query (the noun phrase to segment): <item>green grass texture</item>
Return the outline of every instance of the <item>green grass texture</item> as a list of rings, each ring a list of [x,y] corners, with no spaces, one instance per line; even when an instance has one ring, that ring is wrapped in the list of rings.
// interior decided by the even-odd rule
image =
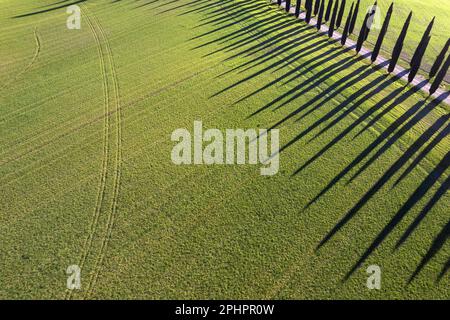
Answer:
[[[437,102],[373,65],[265,1],[219,0],[121,0],[56,1],[0,0],[0,229],[0,298],[41,299],[422,299],[449,299],[449,165],[449,107]],[[254,165],[216,166],[175,166],[171,160],[171,133],[178,128],[192,129],[195,120],[201,120],[205,128],[276,128],[280,130],[280,174],[265,178]],[[448,5],[441,1],[398,1],[404,16],[410,7],[427,21],[436,10],[437,21],[433,48],[437,51],[448,33]],[[81,30],[67,30],[65,6],[76,2],[81,7]],[[68,265],[80,265],[82,290],[69,291],[66,287]],[[369,265],[379,265],[382,271],[382,290],[369,290],[366,285]],[[418,38],[424,26],[417,25],[414,36]],[[392,26],[401,26],[403,19],[394,18]],[[390,40],[396,39],[391,27]]]

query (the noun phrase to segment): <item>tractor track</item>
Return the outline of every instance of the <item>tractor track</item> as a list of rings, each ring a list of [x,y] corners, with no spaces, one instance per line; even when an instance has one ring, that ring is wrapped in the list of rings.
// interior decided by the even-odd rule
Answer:
[[[16,81],[21,76],[31,69],[31,68],[37,60],[41,51],[41,40],[38,32],[37,27],[35,27],[33,33],[34,33],[35,45],[35,51],[33,56],[30,62],[24,69],[14,76],[15,77],[1,86],[0,87],[0,91],[5,89],[7,88]]]
[[[116,144],[115,165],[113,181],[113,194],[111,206],[109,212],[107,223],[107,230],[105,235],[102,240],[100,251],[96,264],[94,267],[94,273],[87,287],[86,293],[88,298],[92,294],[103,264],[104,259],[113,230],[115,217],[117,213],[117,208],[120,189],[122,158],[122,135],[121,120],[122,122],[120,99],[120,94],[117,73],[115,66],[114,57],[109,41],[101,24],[96,16],[92,13],[94,21],[102,37],[103,37],[111,70],[115,102],[116,102],[115,114],[116,118],[115,120],[117,133],[116,134]]]
[[[111,126],[109,116],[111,107],[110,90],[108,79],[108,66],[104,55],[108,55],[108,59],[111,64],[109,68],[113,69],[114,67],[110,56],[112,53],[104,34],[101,30],[98,21],[91,18],[87,7],[83,4],[81,9],[85,16],[98,48],[98,52],[103,82],[104,102],[104,119],[103,142],[103,157],[101,169],[101,174],[95,206],[88,234],[84,243],[80,260],[80,269],[85,268],[88,256],[92,253],[94,245],[93,243],[95,235],[99,227],[99,222],[103,207],[110,209],[105,203],[106,199],[107,185],[109,181],[108,176],[108,171],[110,164],[109,158],[111,150],[111,142],[109,139],[110,132],[109,127]],[[102,257],[106,248],[104,244],[106,238],[110,237],[112,216],[115,212],[118,193],[117,180],[119,167],[117,161],[121,143],[117,143],[116,150],[116,161],[113,180],[114,188],[113,200],[112,201],[114,210],[110,210],[106,213],[107,217],[106,234],[102,236],[102,242],[97,262],[94,266],[94,274],[88,282],[85,296],[88,294],[94,279],[98,276],[99,270],[102,265],[97,263],[103,261]],[[119,97],[115,70],[110,70],[113,77],[113,89],[115,92],[115,98]],[[66,291],[66,299],[71,299],[73,295],[73,291]],[[119,132],[120,123],[116,123],[117,128]],[[102,46],[102,42],[106,45],[106,51]],[[118,110],[118,102],[116,99],[117,109]]]

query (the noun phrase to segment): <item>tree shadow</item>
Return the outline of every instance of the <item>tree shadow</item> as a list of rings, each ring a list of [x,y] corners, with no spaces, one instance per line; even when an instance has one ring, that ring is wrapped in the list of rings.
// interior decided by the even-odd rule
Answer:
[[[450,164],[450,151],[419,186],[405,203],[378,235],[362,256],[351,269],[344,279],[348,279],[383,241],[402,220],[407,214],[423,197],[445,172]],[[403,166],[434,134],[438,130],[448,121],[450,115],[445,115],[440,118],[428,129],[423,133],[415,143],[411,145],[408,149],[384,174],[378,181],[360,200],[345,216],[327,236],[322,243],[326,242],[355,215],[371,198],[377,192],[390,180],[395,173],[403,167]],[[432,199],[428,206],[426,205],[423,212],[418,216],[423,216],[427,214],[432,207],[431,202],[434,206],[434,200]]]
[[[348,56],[343,59],[338,61],[314,74],[315,81],[310,82],[306,81],[302,82],[275,99],[260,108],[251,114],[250,117],[257,115],[257,114],[278,104],[277,110],[299,98],[305,94],[316,88],[327,79],[334,76],[356,64],[359,61],[363,60],[364,56]],[[269,130],[275,128],[302,111],[304,109],[296,109],[284,118],[271,126]],[[330,61],[340,55],[350,51],[350,47],[345,49],[335,49],[338,51],[335,56],[327,58]],[[309,67],[309,68],[299,73],[298,77],[307,72],[312,71],[313,67]],[[321,54],[317,56],[319,59],[323,56]],[[315,57],[310,60],[314,61],[318,58]],[[348,80],[348,75],[343,77]],[[319,66],[316,62],[315,66]]]
[[[407,110],[400,116],[389,126],[347,166],[337,175],[332,180],[309,204],[310,205],[316,201],[335,185],[339,181],[356,166],[360,163],[375,149],[385,141],[386,141],[382,147],[376,154],[377,155],[381,154],[415,124],[421,119],[422,119],[440,102],[436,99],[426,104],[426,100],[417,102],[414,106]],[[363,201],[350,210],[340,222],[328,233],[320,243],[318,249],[331,239],[353,216],[359,209],[367,201]],[[401,160],[405,160],[402,156]],[[364,200],[368,197],[363,197]],[[399,127],[400,129],[396,131]]]
[[[421,107],[425,104],[425,101],[420,101],[399,117],[370,144],[365,148],[363,152],[359,155],[337,175],[329,182],[325,188],[308,203],[307,207],[309,207],[325,194],[355,167],[359,164],[375,149],[385,140],[389,138],[396,130],[400,126],[416,113],[418,112]],[[294,174],[297,174],[309,166],[321,156],[339,140],[349,133],[348,128],[336,139],[329,143],[314,156],[298,169]],[[380,117],[380,114],[384,114],[391,110],[407,99],[415,92],[419,89],[416,88],[411,88],[393,101],[389,106],[384,108],[385,109],[374,117],[376,118]],[[384,107],[385,98],[375,106],[377,107]],[[404,89],[399,89],[388,98],[390,98],[400,93]]]
[[[60,4],[60,2],[55,3],[61,5],[59,5],[55,7],[49,8],[28,13],[15,16],[11,17],[14,19],[27,17],[45,13],[50,12],[64,8],[68,7],[68,6],[82,3],[88,1],[86,0],[78,0],[67,3],[65,3],[69,1],[63,1],[64,3],[65,4]]]
[[[241,39],[214,51],[207,54],[203,57],[207,57],[217,53],[229,52],[235,49],[252,43],[271,34],[276,34],[281,31],[292,25],[290,23],[282,22],[275,25],[270,25],[264,28],[261,28],[261,32],[258,32],[257,36],[251,34]],[[233,38],[229,39],[219,39],[210,41],[206,43],[193,48],[193,50],[197,49],[216,43],[222,44],[229,40],[233,40]],[[242,37],[241,33],[235,35],[235,39]],[[291,28],[291,33],[296,31],[292,31],[293,28]],[[266,21],[269,23],[271,21]]]
[[[242,74],[251,70],[251,73],[213,94],[212,98],[231,90],[268,72],[279,72],[274,79],[262,84],[236,101],[234,106],[276,85],[283,87],[302,79],[273,99],[252,112],[247,119],[255,116],[268,109],[278,110],[298,100],[319,87],[319,93],[301,104],[270,127],[269,131],[280,126],[297,115],[296,123],[309,119],[329,102],[338,96],[344,96],[344,100],[325,112],[281,148],[282,152],[317,129],[322,128],[307,142],[309,143],[336,128],[352,115],[359,114],[355,119],[292,174],[297,175],[321,157],[334,146],[353,133],[352,139],[356,143],[358,137],[374,126],[378,126],[378,122],[408,99],[422,89],[426,81],[412,87],[406,84],[394,87],[366,110],[359,109],[373,98],[381,95],[396,83],[401,82],[401,77],[407,74],[408,70],[395,77],[379,71],[389,62],[379,65],[361,64],[370,54],[363,56],[347,54],[354,48],[343,48],[334,44],[339,40],[331,40],[319,33],[309,33],[313,27],[299,24],[297,20],[289,22],[281,14],[269,15],[262,5],[259,9],[253,3],[241,10],[233,4],[217,4],[213,9],[207,5],[196,7],[212,14],[201,20],[200,26],[210,25],[212,29],[189,40],[198,41],[207,36],[221,35],[196,46],[193,50],[219,44],[219,48],[212,50],[205,57],[218,53],[225,54],[224,62],[237,58],[246,58],[243,62],[219,75],[216,78],[232,73]],[[351,183],[372,167],[392,146],[397,145],[404,136],[425,119],[440,102],[443,97],[421,99],[408,109],[403,111],[368,145],[315,196],[304,208],[312,205],[352,171],[357,169],[346,184]],[[394,187],[404,179],[448,135],[450,115],[446,114],[434,121],[399,157],[323,238],[316,248],[318,250],[334,237],[369,201],[397,175],[402,173],[394,183]],[[384,241],[418,202],[441,180],[445,179],[445,174],[449,164],[449,153],[441,161],[425,178],[380,232],[344,278],[349,278]],[[397,242],[396,249],[410,237],[430,211],[448,191],[449,177],[437,189]],[[449,225],[442,229],[412,276],[411,281],[436,254],[448,239]],[[343,95],[348,89],[369,78],[364,87],[348,96]],[[439,277],[445,274],[449,267],[447,262]],[[330,85],[326,80],[333,77],[338,79]],[[311,77],[306,82],[301,78],[310,73]],[[241,23],[245,25],[236,31],[235,25]],[[259,16],[257,21],[251,20],[255,13]],[[228,28],[234,29],[222,34]]]
[[[133,8],[135,9],[145,7],[158,2],[161,0],[150,0],[150,1],[143,3]]]
[[[267,66],[240,80],[235,83],[230,85],[214,94],[210,97],[215,97],[232,89],[267,72],[276,68],[282,63],[278,58],[278,53],[284,48],[277,48],[275,51],[262,56],[262,58],[254,59],[251,68],[255,68],[260,65],[270,61],[270,60],[274,60],[274,62]],[[308,56],[315,51],[316,44],[314,43],[290,54],[284,59],[297,59]],[[258,93],[279,82],[283,79],[295,73],[292,69],[291,71],[261,88],[249,94],[235,102],[236,104]],[[316,38],[312,36],[299,41],[294,44],[286,45],[284,49],[290,48],[291,49],[315,39]],[[300,66],[294,67],[297,72],[300,68],[310,62],[315,61],[312,58],[309,62],[305,62]],[[249,70],[250,66],[243,70],[242,72]],[[333,49],[333,51],[337,51],[337,49]],[[318,56],[321,58],[322,54]],[[265,108],[263,107],[261,111]]]
[[[416,217],[412,223],[408,227],[396,244],[396,249],[403,245],[414,231],[424,219],[428,213],[449,189],[450,181],[450,176],[445,181],[438,189],[429,201],[422,210]],[[448,132],[449,125],[443,130]]]
[[[437,254],[447,241],[450,235],[450,219],[433,241],[429,249],[409,279],[408,283],[412,282],[422,270],[432,259]],[[438,280],[442,278],[448,271],[450,266],[450,258],[444,266],[441,272],[438,277]]]
[[[301,44],[308,41],[308,37],[303,36],[302,32],[306,29],[301,26],[293,26],[293,27],[280,34],[276,34],[267,39],[260,41],[248,48],[233,54],[222,61],[229,61],[238,57],[250,57],[267,50],[267,52],[246,62],[239,65],[220,75],[221,76],[236,71],[245,67],[247,67],[240,72],[243,72],[255,67],[273,58],[277,52],[282,52],[284,48],[294,48],[294,44]],[[225,47],[226,52],[231,52],[239,47],[234,45]],[[290,42],[279,44],[281,42],[287,39],[294,38]],[[219,49],[213,52],[213,54],[222,51]],[[264,60],[263,58],[268,58]]]
[[[439,275],[437,280],[440,281],[446,274],[450,268],[450,258],[449,258],[443,267],[442,270]],[[420,273],[420,270],[419,271]]]
[[[361,104],[396,82],[399,78],[390,78],[386,75],[381,75],[372,81],[361,91],[357,91],[352,94],[345,100],[327,113],[322,117],[318,119],[311,125],[301,132],[284,146],[280,149],[283,151],[304,137],[324,123],[332,118],[340,112],[343,111],[340,116],[339,116],[318,133],[315,137],[309,140],[309,143],[334,126],[357,109]],[[384,107],[389,101],[399,94],[399,91],[395,91],[384,98],[359,117],[349,126],[342,132],[335,137],[332,141],[327,144],[312,158],[303,166],[294,172],[293,175],[297,174],[307,166],[321,156],[332,147],[338,143],[358,126],[380,109]],[[365,90],[370,90],[371,88],[375,88],[366,94]],[[310,202],[308,206],[312,204]]]
[[[450,132],[450,128],[448,127],[447,127],[439,133],[421,152],[405,170],[395,182],[393,187],[397,186],[400,182],[406,178],[413,170],[413,169],[417,167],[422,160],[425,159],[428,154],[440,143],[448,136]]]
[[[211,42],[208,42],[197,47],[203,47],[207,45],[225,40],[225,39],[230,40],[234,39],[236,35],[241,34],[245,32],[250,32],[258,29],[259,27],[272,22],[276,22],[280,18],[276,15],[270,15],[260,19],[262,20],[257,19],[244,27],[229,33]],[[231,22],[208,31],[198,35],[190,39],[191,41],[200,39],[222,31],[225,29],[233,27],[237,24],[243,23],[247,20],[254,20],[254,14],[249,14],[236,20],[233,17],[231,12],[230,17]],[[261,14],[267,13],[267,9],[261,12]],[[287,23],[291,23],[293,22],[284,21]]]
[[[157,14],[163,14],[168,13],[174,11],[179,11],[185,8],[189,8],[189,7],[201,5],[206,3],[205,8],[209,7],[208,6],[208,0],[203,0],[195,1],[195,0],[190,2],[184,3],[161,11]],[[171,0],[173,1],[164,2],[161,4],[153,8],[153,9],[160,8],[179,2],[181,0]],[[182,13],[192,13],[197,12],[198,8],[196,8],[189,10]],[[223,2],[229,2],[232,0],[225,0]]]
[[[243,6],[236,2],[232,2],[227,6],[223,6],[218,10],[216,14],[208,16],[208,18],[202,19],[202,22],[194,27],[196,28],[208,25],[218,26],[219,24],[228,22],[229,21],[252,13],[253,10],[266,8],[266,5],[256,2],[252,3],[249,5]],[[258,12],[255,17],[262,14],[264,14],[267,12],[264,10]]]

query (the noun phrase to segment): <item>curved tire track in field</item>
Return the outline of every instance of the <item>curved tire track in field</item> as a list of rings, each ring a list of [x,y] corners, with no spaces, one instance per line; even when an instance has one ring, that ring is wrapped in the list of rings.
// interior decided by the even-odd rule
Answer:
[[[113,194],[111,206],[108,217],[107,224],[107,230],[105,235],[102,240],[100,251],[97,262],[94,267],[94,273],[87,287],[86,293],[88,298],[92,294],[97,280],[100,273],[107,248],[112,235],[112,231],[117,210],[118,199],[120,190],[122,156],[121,147],[122,142],[121,113],[120,97],[118,80],[115,65],[114,58],[110,44],[104,30],[95,14],[92,14],[94,21],[104,41],[111,70],[115,102],[116,102],[115,114],[116,118],[115,120],[117,133],[116,134],[116,144],[115,165],[113,181]]]
[[[109,130],[109,91],[107,75],[107,69],[103,49],[101,45],[101,41],[88,15],[86,14],[88,24],[97,46],[97,50],[99,58],[102,77],[102,82],[104,98],[104,113],[103,136],[103,150],[101,170],[101,174],[94,211],[89,229],[89,233],[85,240],[79,266],[81,270],[83,270],[88,256],[91,250],[93,238],[96,231],[101,210],[104,199],[106,188],[106,183],[109,152],[109,144],[108,140]],[[71,299],[73,291],[66,291],[66,299]],[[80,7],[83,11],[84,6]]]
[[[35,26],[34,31],[35,47],[35,51],[32,59],[28,65],[21,71],[11,80],[0,87],[0,91],[5,89],[15,82],[18,78],[29,70],[30,70],[38,58],[41,51],[41,41],[36,27]]]
[[[119,192],[121,163],[121,124],[120,99],[118,82],[111,49],[105,34],[96,17],[90,13],[84,3],[81,7],[97,45],[101,68],[104,96],[104,110],[103,153],[101,171],[101,176],[94,210],[88,234],[84,243],[80,260],[80,269],[82,270],[86,265],[88,256],[94,252],[94,238],[99,229],[99,220],[103,210],[107,216],[106,219],[106,232],[100,237],[100,248],[93,267],[93,272],[87,283],[84,297],[89,297],[91,291],[94,286],[100,272],[104,257],[112,231],[114,221],[114,217],[117,211],[117,201]],[[112,110],[116,115],[116,140],[110,140],[110,118]],[[113,169],[112,186],[113,191],[111,203],[109,205],[106,195],[109,182],[108,171]],[[115,164],[111,168],[110,153],[111,145],[115,143],[116,148],[115,159]],[[66,299],[72,298],[72,290],[66,293]],[[116,108],[111,110],[111,100],[115,100]],[[109,80],[112,82],[112,91],[114,91],[114,96],[110,98],[111,90]],[[111,76],[112,79],[108,79],[108,71]]]

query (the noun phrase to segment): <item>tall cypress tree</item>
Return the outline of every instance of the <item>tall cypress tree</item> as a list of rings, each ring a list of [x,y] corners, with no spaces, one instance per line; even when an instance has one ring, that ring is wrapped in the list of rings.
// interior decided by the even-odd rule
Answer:
[[[369,13],[369,17],[367,21],[365,27],[366,27],[365,40],[364,38],[365,42],[368,38],[369,34],[370,33],[373,22],[374,17],[376,12],[377,5],[377,1],[375,1],[375,2],[371,9]]]
[[[300,14],[301,2],[301,0],[297,0],[296,2],[295,11],[295,16],[298,18]]]
[[[320,7],[320,5],[321,1],[319,0],[315,0],[314,9],[314,15],[317,15],[319,11]],[[321,0],[323,1],[325,0]]]
[[[443,66],[437,75],[433,83],[430,88],[430,93],[431,95],[435,93],[444,79],[446,75],[449,70],[450,66],[450,54],[447,58],[447,59]]]
[[[383,42],[388,29],[391,18],[393,11],[393,6],[394,4],[392,3],[389,8],[381,30],[379,35],[375,46],[371,57],[371,62],[375,62],[378,56]]]
[[[353,12],[354,4],[355,3],[352,3],[348,16],[346,22],[342,36],[341,40],[341,44],[344,45],[346,44],[347,36],[348,38],[349,30],[350,26]]]
[[[329,0],[325,16],[325,21],[328,22],[330,18],[332,6],[333,0]]]
[[[444,60],[450,46],[450,37],[442,50],[436,59],[436,60],[431,69],[429,75],[430,78],[433,78],[437,73]]]
[[[354,31],[358,14],[359,13],[360,1],[361,0],[358,0],[352,17],[351,24],[350,22],[349,34],[352,34]]]
[[[336,22],[336,28],[339,28],[341,26],[346,4],[346,0],[342,0],[338,16]]]
[[[325,4],[325,0],[322,0],[317,20],[317,29],[320,31],[322,24],[324,12],[325,8],[324,9]]]
[[[428,45],[428,39],[431,33],[434,24],[435,18],[432,19],[432,20],[425,31],[421,40],[417,47],[413,56],[410,63],[411,69],[415,69],[419,66],[420,68],[420,65],[423,55],[426,50],[426,48]]]
[[[362,48],[364,42],[366,38],[366,34],[368,29],[367,27],[367,23],[369,18],[370,13],[367,13],[364,20],[363,24],[360,30],[357,42],[356,48],[356,52],[358,52],[359,53]]]
[[[305,20],[309,25],[311,18],[313,9],[312,6],[312,0],[306,0],[305,6],[306,8],[306,14]]]
[[[416,75],[420,68],[421,63],[426,50],[431,38],[431,36],[428,36],[428,37],[423,44],[423,45],[417,55],[415,64],[411,66],[411,68],[410,72],[408,76],[408,81],[411,82],[413,81]]]
[[[290,13],[288,12],[290,12],[291,4],[291,0],[286,0],[286,4],[285,8],[286,12]]]
[[[412,11],[411,11],[406,21],[394,47],[393,51],[392,56],[388,70],[388,72],[392,72],[395,68],[401,53],[403,47],[404,41],[406,37],[410,23],[413,14]]]
[[[335,27],[337,16],[339,5],[339,0],[335,0],[334,9],[333,7],[333,12],[329,28],[328,33],[328,35],[330,38],[333,37]]]

